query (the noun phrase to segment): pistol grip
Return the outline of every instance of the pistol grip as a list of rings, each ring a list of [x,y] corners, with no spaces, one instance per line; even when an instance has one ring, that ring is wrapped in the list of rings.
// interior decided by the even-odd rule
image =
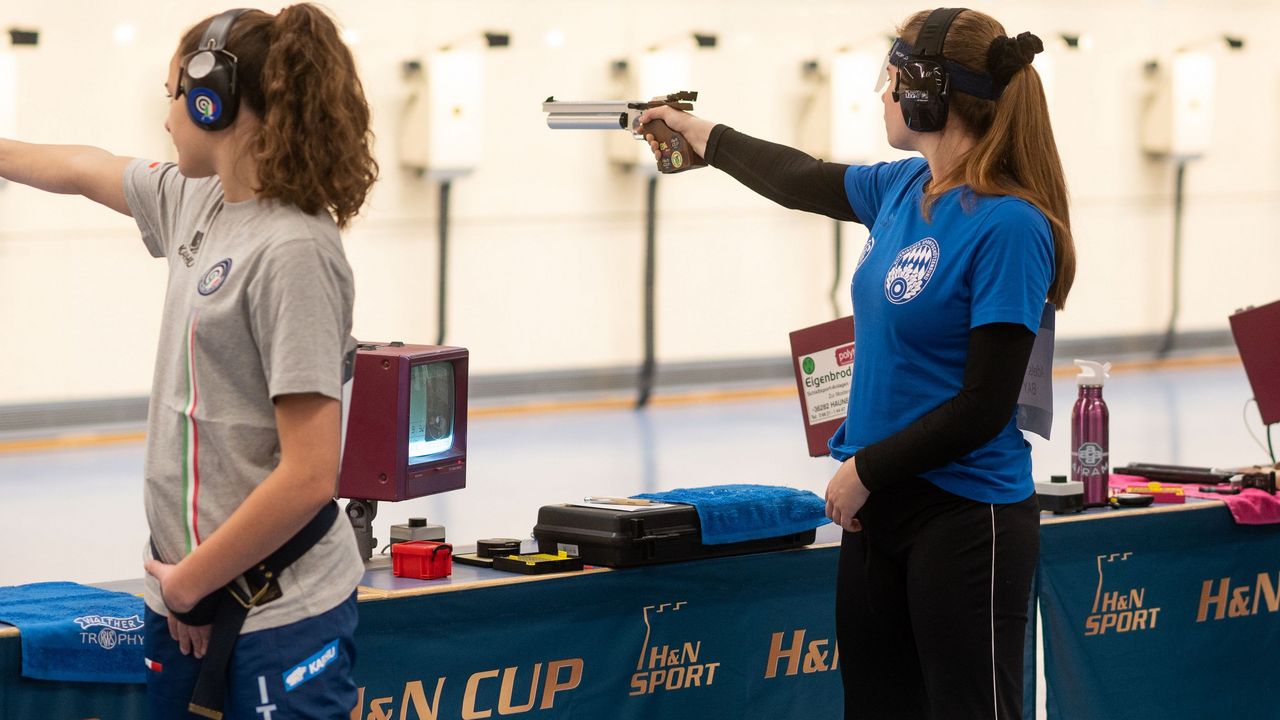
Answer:
[[[655,119],[644,124],[641,134],[652,135],[658,144],[660,156],[657,163],[660,172],[666,174],[681,172],[706,165],[705,160],[695,153],[684,137],[673,130],[661,120]]]

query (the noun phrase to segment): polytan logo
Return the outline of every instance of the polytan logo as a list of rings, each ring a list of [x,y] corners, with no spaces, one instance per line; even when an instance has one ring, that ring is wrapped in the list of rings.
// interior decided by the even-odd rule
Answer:
[[[836,361],[838,366],[844,366],[852,364],[854,356],[854,345],[852,344],[843,347],[837,348],[835,355],[836,355]]]

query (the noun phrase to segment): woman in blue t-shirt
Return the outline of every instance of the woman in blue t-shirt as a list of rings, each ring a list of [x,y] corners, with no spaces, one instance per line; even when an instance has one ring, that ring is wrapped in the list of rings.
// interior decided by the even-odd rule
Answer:
[[[846,421],[830,440],[831,455],[842,462],[826,490],[828,516],[844,528],[837,588],[837,627],[848,717],[905,719],[954,717],[1021,718],[1024,631],[1031,583],[1038,553],[1038,518],[1028,446],[1017,427],[1015,408],[1046,299],[1061,309],[1072,283],[1075,265],[1066,189],[1040,78],[1030,63],[1043,44],[1028,32],[1011,39],[994,19],[973,10],[917,12],[901,27],[885,67],[885,121],[890,145],[924,157],[863,167],[828,163],[665,107],[649,110],[641,121],[662,120],[689,141],[693,150],[749,187],[785,206],[865,224],[871,233],[854,272],[852,295],[858,331],[854,379]]]

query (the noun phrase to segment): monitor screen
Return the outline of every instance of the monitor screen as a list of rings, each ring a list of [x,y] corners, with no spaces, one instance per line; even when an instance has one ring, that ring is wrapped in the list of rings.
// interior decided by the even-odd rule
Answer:
[[[465,487],[467,437],[468,353],[466,348],[395,343],[362,343],[357,350],[345,444],[338,487],[340,497],[374,501],[399,501]]]
[[[410,368],[410,385],[407,452],[409,465],[430,461],[452,449],[454,436],[455,392],[454,368],[451,362],[445,361],[415,365]]]

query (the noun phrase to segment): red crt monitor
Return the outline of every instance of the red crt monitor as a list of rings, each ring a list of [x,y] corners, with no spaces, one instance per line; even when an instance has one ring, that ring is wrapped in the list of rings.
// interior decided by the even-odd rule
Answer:
[[[1280,300],[1264,306],[1242,310],[1230,316],[1229,320],[1233,336],[1264,424],[1269,425],[1280,422]]]
[[[465,348],[394,343],[362,343],[357,349],[345,443],[338,485],[338,497],[376,501],[400,501],[465,487],[467,420],[468,352]]]

